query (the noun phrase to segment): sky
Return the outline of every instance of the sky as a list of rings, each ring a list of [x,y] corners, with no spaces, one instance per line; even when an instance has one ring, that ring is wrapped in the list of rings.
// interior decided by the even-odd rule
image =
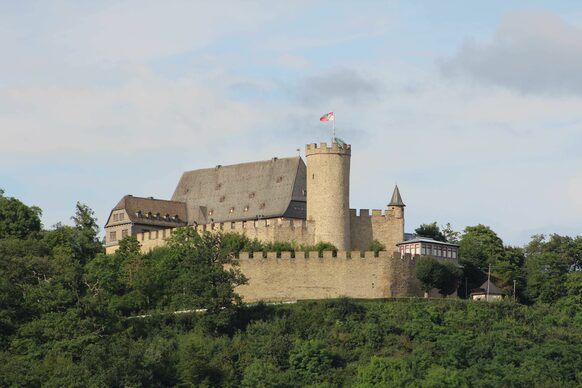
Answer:
[[[103,226],[110,211],[124,194],[170,199],[182,171],[294,155],[308,143],[330,142],[331,127],[318,121],[322,114],[335,111],[337,135],[352,146],[350,208],[385,209],[397,182],[406,206],[406,232],[426,222],[450,223],[456,231],[480,223],[490,226],[507,244],[523,245],[535,234],[581,235],[582,225],[582,7],[578,1],[295,1],[283,2],[261,1],[32,1],[20,2],[0,0],[0,186],[8,195],[43,209],[43,225],[70,224],[77,200],[90,206]]]

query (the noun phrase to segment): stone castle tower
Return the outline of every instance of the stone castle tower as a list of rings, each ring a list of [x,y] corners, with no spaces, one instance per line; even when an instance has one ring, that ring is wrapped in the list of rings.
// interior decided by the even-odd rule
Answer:
[[[333,244],[340,250],[350,250],[350,230],[349,191],[351,147],[347,145],[341,145],[334,142],[329,146],[325,143],[321,143],[319,147],[315,144],[307,144],[305,153],[307,161],[307,180],[306,184],[307,196],[307,222],[314,224],[314,242],[329,242]]]

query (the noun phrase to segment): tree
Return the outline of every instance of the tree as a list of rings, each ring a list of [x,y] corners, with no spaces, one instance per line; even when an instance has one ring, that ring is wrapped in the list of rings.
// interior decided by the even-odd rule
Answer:
[[[418,236],[423,237],[431,238],[438,241],[447,242],[445,235],[441,231],[436,222],[428,224],[421,224],[417,229],[416,227],[415,232]]]
[[[473,289],[479,287],[485,279],[485,271],[489,264],[494,264],[504,255],[504,249],[502,240],[498,237],[496,233],[487,226],[480,224],[479,225],[466,227],[459,242],[460,247],[459,252],[460,257],[459,261],[463,268],[463,275],[467,282],[469,292]]]
[[[441,227],[442,234],[444,235],[445,239],[445,241],[454,244],[458,244],[461,234],[458,232],[453,230],[451,225],[452,224],[448,223],[443,227]]]
[[[421,287],[427,297],[429,291],[434,288],[438,289],[443,296],[450,295],[456,290],[461,273],[460,269],[453,262],[443,262],[431,257],[425,257],[420,259],[416,266],[416,275],[421,284]]]
[[[217,314],[223,310],[228,310],[241,301],[240,296],[233,291],[236,286],[246,283],[246,278],[241,273],[233,252],[227,252],[222,249],[222,234],[205,232],[201,236],[192,228],[180,228],[168,239],[168,248],[166,264],[170,264],[169,272],[164,275],[171,277],[167,281],[171,288],[172,297],[174,306],[178,308],[200,308],[207,309],[209,313]]]
[[[428,293],[434,288],[436,288],[437,280],[439,276],[438,272],[440,271],[440,264],[437,259],[430,257],[424,257],[419,260],[416,266],[416,278],[420,281],[421,285],[421,289],[425,292],[425,297],[428,297]]]
[[[4,196],[4,191],[0,189],[0,239],[10,237],[21,238],[19,239],[27,238],[30,234],[41,231],[41,222],[40,217],[42,213],[41,209],[35,206],[29,207],[16,198],[8,197]]]

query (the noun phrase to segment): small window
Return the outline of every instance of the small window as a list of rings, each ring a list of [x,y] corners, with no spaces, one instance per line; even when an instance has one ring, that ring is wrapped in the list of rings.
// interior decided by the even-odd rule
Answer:
[[[128,229],[123,229],[121,233],[121,235],[122,239],[128,236]]]
[[[208,215],[211,216],[213,215],[213,210],[209,210],[211,211],[208,211]]]
[[[244,208],[244,212],[247,212],[249,210],[249,206],[247,204]]]
[[[305,190],[304,188],[302,191],[303,196],[306,196],[307,192],[306,188]]]
[[[225,201],[225,196],[224,195],[219,198],[219,202],[221,202],[221,203]]]
[[[279,183],[283,181],[283,176],[278,176],[276,180],[277,183]]]
[[[231,207],[229,212],[232,213],[234,212],[235,208],[233,207]]]
[[[160,219],[161,218],[160,213],[156,213],[156,219]]]
[[[220,183],[216,184],[215,188],[216,190],[220,190],[222,186],[222,185],[223,184]]]
[[[125,217],[124,218],[125,214],[124,213],[120,213],[119,216],[119,220],[122,221],[123,221]]]
[[[117,241],[116,231],[111,231],[113,232],[110,232],[109,236],[109,240],[112,241]]]
[[[251,192],[250,194],[249,192],[249,199],[251,199],[255,197],[255,192]]]
[[[114,214],[113,217],[113,221],[116,222],[118,221],[118,214]]]
[[[261,202],[260,209],[264,209],[266,205],[264,202],[262,204]]]
[[[169,214],[166,214],[164,218],[167,222],[170,218]]]
[[[152,213],[150,212],[148,212],[146,216],[146,218],[151,218],[152,217]]]

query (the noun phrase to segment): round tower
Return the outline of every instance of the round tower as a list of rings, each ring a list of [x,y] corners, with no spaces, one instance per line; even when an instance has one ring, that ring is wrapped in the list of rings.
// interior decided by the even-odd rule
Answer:
[[[340,250],[350,250],[350,244],[349,185],[350,171],[351,145],[334,143],[329,146],[325,143],[321,143],[319,147],[315,144],[307,144],[305,153],[307,161],[307,222],[313,222],[315,242],[329,242],[333,244]]]

